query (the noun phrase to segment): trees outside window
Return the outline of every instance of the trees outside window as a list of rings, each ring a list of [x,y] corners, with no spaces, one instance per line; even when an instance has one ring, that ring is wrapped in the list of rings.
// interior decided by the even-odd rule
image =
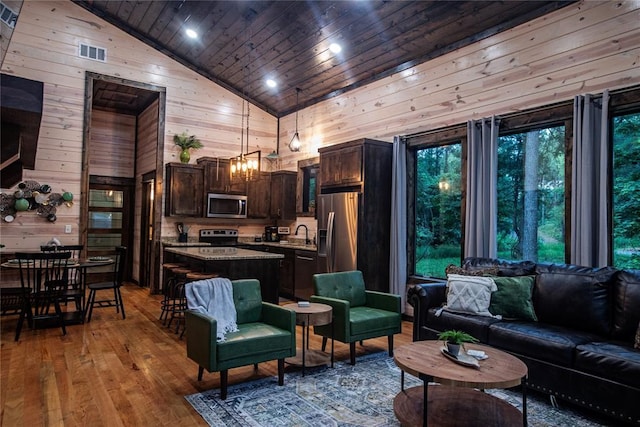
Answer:
[[[462,143],[456,143],[448,145],[430,147],[417,150],[416,155],[415,216],[415,274],[423,276],[445,277],[445,267],[450,264],[460,265],[462,236],[461,227],[461,196],[462,192],[461,173],[461,159]]]
[[[612,190],[613,212],[612,216],[613,244],[613,265],[620,268],[640,268],[640,112],[613,116],[612,136],[613,144],[613,181]]]
[[[565,256],[565,148],[565,126],[558,126],[526,131],[499,137],[498,149],[498,257],[503,259],[557,262],[564,262]]]

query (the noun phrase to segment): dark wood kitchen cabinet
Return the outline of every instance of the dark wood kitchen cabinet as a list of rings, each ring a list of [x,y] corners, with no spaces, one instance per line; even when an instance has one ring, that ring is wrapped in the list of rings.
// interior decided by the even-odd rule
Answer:
[[[247,195],[247,181],[237,181],[231,179],[230,170],[231,165],[229,159],[209,157],[202,157],[197,160],[197,164],[203,166],[204,170],[204,193],[240,194]]]
[[[249,181],[247,185],[247,216],[250,218],[258,218],[262,219],[270,217],[270,211],[271,173],[267,172],[260,172],[257,180]]]
[[[284,258],[280,260],[279,267],[279,291],[280,295],[290,298],[294,298],[295,284],[295,250],[291,248],[270,246],[266,245],[262,247],[265,252],[275,253],[284,255]]]
[[[359,144],[357,145],[349,144],[345,146],[341,144],[338,146],[331,146],[320,150],[320,167],[321,185],[326,187],[333,186],[340,187],[360,184],[363,180],[363,145]]]
[[[296,196],[297,172],[291,171],[278,171],[271,173],[270,194],[270,210],[271,218],[279,220],[296,220]]]
[[[202,217],[204,202],[204,168],[200,165],[177,163],[168,163],[166,166],[166,181],[165,186],[166,190],[165,211],[165,216],[177,216]]]

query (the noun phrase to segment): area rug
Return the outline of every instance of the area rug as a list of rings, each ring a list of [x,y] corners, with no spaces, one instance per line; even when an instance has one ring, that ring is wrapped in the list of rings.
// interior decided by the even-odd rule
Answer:
[[[400,370],[386,352],[381,352],[359,357],[354,367],[346,362],[337,362],[334,368],[322,367],[307,369],[304,378],[300,372],[286,372],[284,386],[278,387],[275,376],[229,386],[227,400],[220,400],[219,389],[186,396],[187,400],[210,426],[355,426],[400,426],[393,412],[393,399],[400,390]],[[605,425],[584,417],[580,414],[571,410],[554,408],[544,400],[530,395],[527,400],[529,426],[540,427],[555,426],[588,427]],[[486,390],[492,394],[506,400],[521,410],[521,392],[508,390]],[[405,378],[405,388],[423,384],[420,380],[407,374]]]

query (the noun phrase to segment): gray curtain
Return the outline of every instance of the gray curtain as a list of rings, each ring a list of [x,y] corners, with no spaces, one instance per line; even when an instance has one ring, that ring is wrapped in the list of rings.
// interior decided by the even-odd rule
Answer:
[[[497,254],[497,151],[499,124],[499,120],[494,117],[468,121],[467,126],[468,147],[467,160],[467,175],[464,256],[485,257],[495,258]]]
[[[573,130],[574,138],[572,160],[571,220],[571,255],[570,260],[572,264],[594,267],[600,267],[608,265],[609,230],[608,203],[609,198],[608,183],[608,167],[609,163],[608,144],[609,122],[608,114],[609,92],[605,91],[602,96],[582,95],[574,98],[574,121]]]
[[[406,303],[407,261],[407,205],[406,182],[406,145],[400,137],[395,136],[393,146],[392,187],[391,216],[390,268],[390,291],[401,296],[401,309],[404,314]]]

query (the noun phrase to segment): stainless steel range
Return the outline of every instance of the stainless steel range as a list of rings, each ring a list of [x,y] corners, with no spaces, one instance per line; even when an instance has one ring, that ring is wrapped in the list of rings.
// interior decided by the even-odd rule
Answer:
[[[236,246],[238,241],[238,229],[202,229],[199,233],[199,242],[212,244],[211,246],[221,247]]]

